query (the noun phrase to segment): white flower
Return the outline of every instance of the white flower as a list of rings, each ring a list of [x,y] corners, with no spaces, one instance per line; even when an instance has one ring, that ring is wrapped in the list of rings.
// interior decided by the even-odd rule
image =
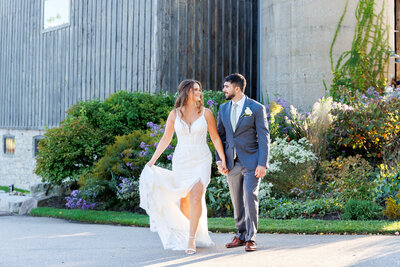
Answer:
[[[247,117],[252,115],[253,114],[251,109],[248,107],[246,107],[246,108],[243,115],[241,116],[246,116]]]

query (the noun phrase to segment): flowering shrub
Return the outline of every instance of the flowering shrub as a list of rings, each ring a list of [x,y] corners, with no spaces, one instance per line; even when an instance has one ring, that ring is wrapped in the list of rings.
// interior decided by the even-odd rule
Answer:
[[[397,195],[394,197],[390,196],[385,202],[385,209],[383,212],[389,219],[394,220],[400,219],[400,190]]]
[[[273,184],[273,192],[288,195],[291,188],[298,187],[309,178],[309,173],[312,169],[313,162],[317,159],[314,153],[311,151],[309,142],[305,138],[301,138],[298,142],[294,140],[288,141],[277,137],[276,141],[271,144],[270,151],[270,165],[267,170],[266,179]]]
[[[276,140],[276,138],[288,138],[291,140],[295,139],[296,136],[292,128],[290,123],[287,121],[291,119],[290,107],[286,101],[278,97],[276,100],[269,103],[266,107],[266,112],[267,110],[269,124],[270,136],[272,142]]]
[[[208,108],[212,111],[215,118],[217,118],[217,116],[220,105],[226,102],[224,94],[222,91],[218,91],[204,90],[203,92],[204,102],[204,106]]]
[[[375,174],[371,165],[359,155],[355,156],[346,158],[340,157],[331,161],[326,161],[321,163],[322,168],[325,170],[324,179],[327,183],[328,190],[335,193],[339,199],[346,201],[350,199],[368,200],[372,200],[374,196],[373,194],[374,190],[374,178]]]
[[[385,150],[389,149],[394,138],[398,137],[400,133],[400,98],[389,96],[384,96],[377,93],[371,89],[364,94],[358,95],[358,102],[353,102],[350,106],[342,104],[335,105],[332,110],[332,114],[335,118],[332,125],[332,130],[330,134],[330,141],[333,145],[335,151],[345,151],[347,155],[352,155],[359,154],[376,162],[380,161]]]
[[[96,195],[90,193],[86,191],[73,190],[70,195],[70,196],[65,197],[66,202],[65,206],[68,208],[73,209],[83,209],[81,210],[89,209],[93,209],[95,206],[95,201]]]

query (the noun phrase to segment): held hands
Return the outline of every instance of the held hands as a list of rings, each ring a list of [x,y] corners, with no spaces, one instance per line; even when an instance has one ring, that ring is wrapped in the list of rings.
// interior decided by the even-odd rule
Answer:
[[[255,171],[255,176],[258,178],[263,178],[265,176],[266,172],[266,168],[267,167],[258,165]]]
[[[219,161],[216,163],[219,171],[222,175],[224,175],[228,174],[229,171],[226,166],[226,162],[224,161]]]

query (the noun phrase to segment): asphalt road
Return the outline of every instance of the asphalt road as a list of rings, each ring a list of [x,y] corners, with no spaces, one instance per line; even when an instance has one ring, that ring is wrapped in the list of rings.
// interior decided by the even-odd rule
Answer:
[[[25,216],[8,216],[3,214],[0,218],[0,266],[97,266],[245,266],[363,266],[384,267],[400,266],[400,237],[396,236],[356,235],[306,235],[284,234],[261,234],[257,235],[258,251],[254,252],[245,252],[243,247],[231,249],[225,249],[224,244],[231,239],[232,234],[221,234],[213,233],[211,236],[217,246],[210,248],[199,248],[198,253],[192,256],[187,256],[181,251],[164,250],[156,233],[152,233],[148,228],[75,223],[60,219],[40,218]]]

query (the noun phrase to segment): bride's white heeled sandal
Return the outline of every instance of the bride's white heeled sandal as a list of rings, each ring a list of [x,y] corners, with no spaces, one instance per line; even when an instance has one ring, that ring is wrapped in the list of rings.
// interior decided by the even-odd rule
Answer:
[[[186,254],[188,255],[192,255],[196,253],[196,249],[194,248],[187,248],[185,251]],[[195,241],[195,236],[189,236],[189,240],[192,239]]]

